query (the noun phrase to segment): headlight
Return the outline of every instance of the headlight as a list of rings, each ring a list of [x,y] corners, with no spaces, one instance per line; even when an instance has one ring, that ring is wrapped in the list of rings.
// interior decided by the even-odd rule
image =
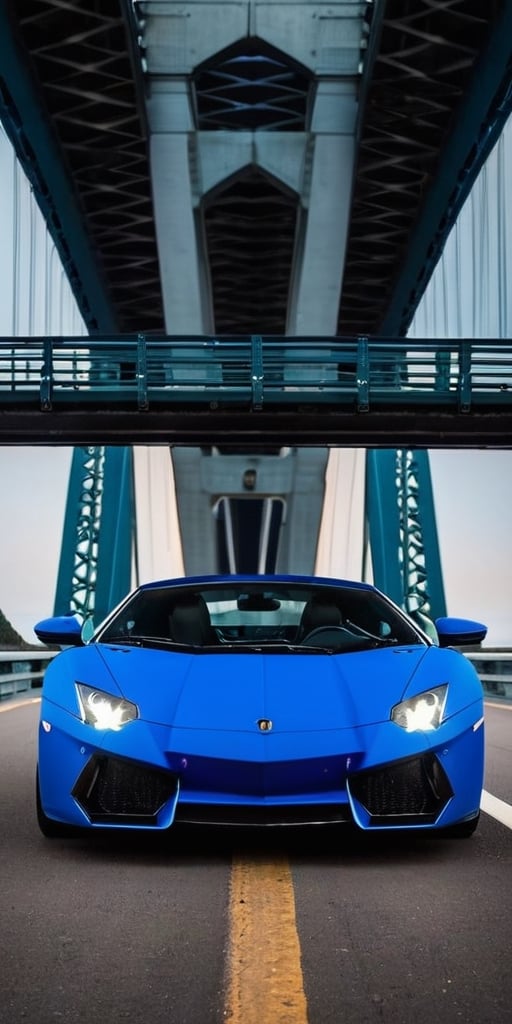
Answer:
[[[437,729],[442,722],[448,686],[445,684],[424,692],[393,707],[391,713],[391,720],[408,732],[421,731],[428,731]]]
[[[138,709],[136,705],[122,698],[116,697],[108,693],[77,682],[76,686],[81,714],[83,722],[99,730],[109,730],[118,731],[126,724],[138,718]]]

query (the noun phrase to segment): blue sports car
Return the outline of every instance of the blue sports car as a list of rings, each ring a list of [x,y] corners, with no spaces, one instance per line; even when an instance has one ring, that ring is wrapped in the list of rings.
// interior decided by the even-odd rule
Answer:
[[[372,585],[325,578],[262,575],[184,578],[141,585],[90,636],[73,615],[41,621],[34,629],[40,641],[64,647],[47,668],[42,694],[37,782],[37,814],[43,835],[59,836],[72,827],[115,830],[126,829],[165,830],[179,822],[258,826],[351,823],[363,830],[422,830],[469,836],[477,826],[483,778],[484,726],[482,686],[470,661],[454,648],[480,643],[487,627],[466,619],[438,618],[433,638]]]

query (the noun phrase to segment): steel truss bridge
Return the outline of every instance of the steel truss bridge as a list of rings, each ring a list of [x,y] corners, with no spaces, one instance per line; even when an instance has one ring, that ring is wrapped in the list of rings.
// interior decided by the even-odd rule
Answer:
[[[217,444],[221,451],[246,451],[273,464],[275,447],[367,447],[366,514],[375,581],[422,620],[443,613],[444,601],[427,447],[511,447],[511,347],[503,341],[404,340],[412,318],[465,199],[512,110],[512,0],[342,0],[283,4],[245,0],[232,4],[162,0],[6,0],[0,7],[0,114],[62,260],[90,337],[5,339],[0,342],[0,444],[75,444],[55,610],[105,610],[128,588],[133,554],[133,473],[129,446],[138,442],[196,449]],[[314,516],[294,548],[314,547]],[[249,497],[231,478],[229,495]],[[299,498],[307,501],[306,469]]]

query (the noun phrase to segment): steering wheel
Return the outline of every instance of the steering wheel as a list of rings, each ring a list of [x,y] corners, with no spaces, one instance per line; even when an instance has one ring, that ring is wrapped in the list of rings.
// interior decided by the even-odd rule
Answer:
[[[301,645],[307,646],[330,647],[328,646],[339,647],[352,636],[343,626],[321,626],[315,628],[300,641]]]

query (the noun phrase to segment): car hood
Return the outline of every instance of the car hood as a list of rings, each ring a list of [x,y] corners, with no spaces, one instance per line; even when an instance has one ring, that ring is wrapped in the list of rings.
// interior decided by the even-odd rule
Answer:
[[[137,704],[144,720],[180,729],[229,732],[253,732],[256,722],[266,719],[271,722],[273,732],[295,733],[350,728],[388,720],[392,706],[402,699],[426,654],[436,649],[422,647],[390,648],[339,655],[254,653],[190,654],[159,650],[97,645],[96,650],[124,697]]]

